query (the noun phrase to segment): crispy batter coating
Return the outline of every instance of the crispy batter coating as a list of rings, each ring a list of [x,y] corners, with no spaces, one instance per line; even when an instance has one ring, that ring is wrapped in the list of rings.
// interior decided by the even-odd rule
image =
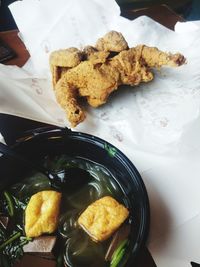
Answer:
[[[105,63],[107,59],[109,56],[110,52],[106,51],[99,51],[92,53],[89,55],[88,56],[87,60],[91,62],[94,66],[95,65],[99,63]]]
[[[72,47],[71,48],[65,49],[60,50],[52,52],[50,56],[50,65],[55,65],[59,67],[69,67],[69,68],[77,66],[81,61],[82,57],[82,52],[76,48]]]
[[[81,62],[83,55],[83,53],[79,50],[76,48],[72,47],[67,49],[62,49],[58,51],[55,51],[51,53],[49,63],[50,61],[50,67],[52,74],[53,87],[56,83],[60,78],[62,74],[62,66],[65,70],[65,71],[76,66]]]
[[[103,37],[97,40],[96,47],[99,50],[105,51],[120,52],[124,50],[128,49],[128,45],[122,34],[118,32],[114,31],[110,31]]]
[[[153,68],[151,67],[158,68],[159,68],[165,65],[172,67],[177,67],[183,65],[186,61],[185,57],[182,54],[178,53],[174,54],[170,53],[166,53],[159,50],[158,48],[154,47],[148,47],[144,45],[137,46],[138,51],[139,50],[141,49],[141,56],[145,61],[148,66],[148,67]]]
[[[67,117],[70,122],[71,122],[71,126],[74,127],[85,119],[85,113],[81,107],[78,103],[77,98],[78,100],[78,92],[74,86],[69,84],[68,83],[65,79],[60,79],[56,85],[55,90],[55,94],[57,101],[60,105],[67,113]],[[66,72],[63,77],[65,76],[67,72]]]
[[[90,56],[91,55],[96,52],[98,52],[97,48],[96,48],[92,46],[88,46],[90,45],[86,46],[83,48],[83,52],[85,60],[88,60]]]
[[[58,102],[66,112],[68,119],[70,122],[72,127],[74,127],[85,119],[85,113],[78,101],[79,97],[84,97],[92,107],[97,107],[105,103],[112,92],[118,88],[118,86],[124,84],[134,86],[142,82],[150,82],[154,77],[151,68],[159,68],[165,65],[172,67],[177,67],[183,65],[186,60],[180,53],[173,54],[160,51],[158,48],[141,45],[128,49],[128,46],[121,33],[111,31],[102,38],[97,41],[96,47],[89,46],[85,47],[81,53],[83,59],[76,66],[70,67],[66,62],[65,67],[58,67],[62,60],[63,55],[58,51],[53,52],[55,57],[53,58],[60,57],[57,64],[55,59],[55,61],[50,60],[53,79],[53,83],[56,97]],[[110,51],[117,51],[114,54]],[[67,61],[67,56],[65,60]]]
[[[94,241],[103,241],[109,238],[120,226],[127,218],[129,216],[129,212],[125,206],[119,203],[113,198],[109,196],[106,196],[96,201],[87,207],[87,208],[80,216],[78,220],[79,225],[89,234]]]
[[[57,225],[61,199],[61,193],[54,191],[48,190],[46,191],[42,191],[37,193],[32,196],[26,208],[25,213],[25,232],[27,237],[37,237],[43,234],[44,233],[53,233],[56,229]]]

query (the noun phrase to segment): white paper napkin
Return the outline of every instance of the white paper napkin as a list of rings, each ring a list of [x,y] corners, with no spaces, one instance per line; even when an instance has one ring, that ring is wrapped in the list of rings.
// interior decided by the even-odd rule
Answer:
[[[174,28],[175,32],[180,33],[184,33],[196,31],[200,29],[200,21],[189,21],[187,22],[177,22]]]
[[[183,142],[188,148],[187,156],[183,162],[182,159],[176,160],[176,166],[168,165],[168,168],[163,169],[163,179],[165,176],[166,190],[164,193],[159,190],[162,188],[157,188],[157,195],[152,189],[153,195],[149,189],[152,208],[152,223],[157,226],[157,231],[154,231],[156,227],[152,228],[150,235],[155,237],[149,239],[149,248],[155,259],[158,266],[169,267],[191,267],[191,262],[200,263],[199,244],[200,227],[199,199],[199,194],[198,190],[199,186],[199,179],[200,167],[199,163],[200,155],[200,144],[195,137],[199,136],[200,130],[199,119],[197,121],[189,125],[188,125]],[[177,227],[173,223],[173,219],[176,217],[180,219],[183,214],[183,209],[187,214],[191,211],[190,206],[196,207],[197,216],[192,215],[190,220],[187,220]],[[200,29],[191,22],[185,22],[183,23],[177,23],[175,28],[176,32],[192,32]],[[169,201],[163,202],[163,196],[169,192],[170,192],[171,198],[177,200],[172,202],[177,207],[172,208]],[[145,181],[151,179],[152,176],[155,177],[153,173],[156,169],[153,171],[148,171],[144,174],[145,178]],[[162,216],[157,217],[158,212]],[[172,170],[173,175],[169,175]],[[170,216],[175,212],[174,216]],[[200,24],[195,22],[196,25]],[[165,205],[167,203],[168,207]]]
[[[176,230],[171,232],[167,235],[167,239],[162,238],[158,240],[156,244],[149,246],[151,251],[153,251],[153,254],[156,259],[157,266],[166,267],[175,267],[179,266],[184,267],[191,267],[191,262],[200,263],[199,245],[200,233],[200,227],[199,229],[200,221],[200,215],[193,218],[186,223],[181,226]]]
[[[199,46],[200,42],[199,34],[195,32],[185,38],[185,34],[176,34],[150,19],[146,17],[142,17],[132,21],[126,19],[119,16],[119,9],[115,2],[110,0],[106,6],[102,5],[102,1],[73,1],[71,0],[63,5],[63,11],[56,15],[56,22],[47,17],[43,23],[44,15],[38,16],[38,24],[45,25],[51,25],[46,30],[38,31],[38,37],[34,42],[34,48],[30,45],[28,48],[32,56],[25,69],[31,71],[33,78],[40,77],[50,79],[48,60],[49,54],[51,50],[67,47],[72,45],[81,47],[86,44],[94,44],[97,38],[109,30],[114,29],[123,32],[130,46],[142,43],[153,46],[157,46],[161,49],[174,52],[179,51],[185,54],[188,60],[188,64],[177,69],[164,68],[160,73],[156,73],[156,79],[151,83],[139,86],[138,88],[122,89],[111,97],[109,103],[95,110],[88,109],[88,113],[87,120],[75,129],[87,132],[106,138],[105,133],[109,136],[111,141],[114,139],[115,144],[120,145],[119,139],[123,139],[124,144],[128,144],[140,150],[159,153],[165,153],[168,151],[175,153],[179,152],[183,132],[185,127],[199,116],[199,105],[200,99],[198,87],[199,87],[199,72],[198,64],[200,56],[195,52]],[[27,1],[19,1],[10,6],[16,21],[20,15],[20,22],[27,19],[26,15],[28,3],[30,8],[32,4],[33,0]],[[35,25],[30,24],[28,28],[22,28],[22,33],[25,43],[32,43],[32,32],[35,32]],[[55,123],[55,119],[52,120],[39,116],[38,119],[50,123]],[[33,118],[33,114],[24,110],[24,117]],[[44,91],[51,91],[47,94],[52,94],[52,88],[47,86]],[[36,103],[40,101],[40,95],[35,99]],[[53,5],[53,2],[48,2],[48,8]],[[48,105],[47,109],[49,109],[48,103],[44,102],[43,107]],[[36,8],[41,9],[46,8],[42,5]],[[55,102],[55,109],[59,109]],[[36,82],[40,85],[40,79]],[[23,100],[20,106],[23,108]],[[125,127],[127,132],[122,131]],[[83,12],[85,6],[88,8]],[[34,11],[39,14],[44,12],[38,12]],[[52,116],[54,119],[54,112]]]

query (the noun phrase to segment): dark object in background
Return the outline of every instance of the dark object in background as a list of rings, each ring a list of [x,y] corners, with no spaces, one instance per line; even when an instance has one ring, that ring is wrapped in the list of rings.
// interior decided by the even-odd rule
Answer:
[[[135,9],[146,8],[150,6],[163,4],[167,5],[177,13],[182,16],[187,20],[196,20],[200,19],[200,1],[198,0],[176,0],[178,1],[170,0],[116,0],[116,1],[120,6],[123,9],[130,9],[134,10]],[[8,7],[8,5],[16,1],[17,0],[1,0],[0,3],[0,31],[5,31],[10,30],[17,29],[17,26]]]
[[[200,1],[198,0],[193,0],[192,3],[191,8],[188,12],[186,16],[186,19],[190,21],[195,20],[199,20],[200,18]]]
[[[46,124],[30,120],[22,118],[15,116],[4,114],[0,114],[0,132],[4,138],[6,143],[9,145],[10,145],[14,144],[16,140],[23,132],[33,129],[43,127],[48,126],[50,125]]]
[[[23,260],[21,260],[15,264],[14,263],[14,267],[28,267],[26,266],[33,267],[45,267],[43,266],[50,267],[56,267],[56,262],[52,260],[42,259],[44,258],[28,255],[24,255],[22,259]]]
[[[14,0],[1,0],[0,3],[0,31],[6,31],[10,30],[17,29],[17,26],[9,9],[8,6],[9,5],[14,2],[16,1]]]
[[[200,264],[194,263],[196,262],[191,262],[192,267],[200,267]]]
[[[0,39],[0,63],[4,62],[5,61],[15,57],[16,55],[16,53],[6,44]]]
[[[8,229],[7,228],[9,221],[9,217],[5,216],[0,216],[0,224],[4,229]]]
[[[171,0],[116,0],[117,3],[121,6],[125,8],[138,9],[151,7],[157,5],[166,5],[171,8],[171,9],[176,11],[178,8],[186,6],[187,4],[192,2],[192,0],[175,0],[177,1]]]

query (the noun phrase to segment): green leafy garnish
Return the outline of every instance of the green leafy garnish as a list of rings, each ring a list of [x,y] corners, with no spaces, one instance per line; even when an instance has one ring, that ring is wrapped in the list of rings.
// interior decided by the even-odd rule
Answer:
[[[104,149],[108,152],[109,156],[114,157],[115,156],[117,152],[116,148],[115,148],[111,146],[106,143],[104,145]]]
[[[0,252],[2,250],[8,245],[13,242],[21,236],[21,234],[22,233],[19,232],[15,233],[11,236],[5,241],[0,245]]]
[[[126,247],[128,243],[128,239],[125,239],[125,240],[120,243],[120,244],[114,252],[112,256],[112,258],[111,262],[110,267],[117,267],[121,261],[124,256],[126,251]]]
[[[7,203],[8,207],[8,213],[10,217],[13,217],[14,215],[14,209],[15,211],[14,205],[14,201],[12,196],[9,192],[5,191],[3,192],[5,193],[3,193]]]
[[[24,212],[26,205],[27,199],[24,199],[23,202],[7,191],[4,191],[0,198],[0,202],[2,206],[1,212],[4,216],[8,216],[11,220],[7,229],[4,229],[0,224],[0,266],[5,267],[12,267],[16,260],[21,258],[23,255],[23,246],[28,243],[32,239],[23,236],[23,220]]]

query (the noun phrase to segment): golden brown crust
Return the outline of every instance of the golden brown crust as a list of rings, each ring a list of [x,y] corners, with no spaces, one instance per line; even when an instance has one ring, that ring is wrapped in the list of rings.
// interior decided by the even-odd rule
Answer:
[[[67,49],[62,49],[52,52],[50,56],[50,65],[55,65],[61,67],[67,67],[71,68],[76,66],[81,62],[82,56],[82,52],[76,48],[72,47]]]
[[[109,56],[110,52],[106,51],[99,51],[95,52],[89,55],[87,59],[94,65],[98,64],[99,63],[105,63],[107,59]]]
[[[124,50],[128,49],[128,45],[122,34],[118,32],[114,31],[110,31],[103,37],[97,40],[96,47],[99,50],[105,51],[120,52]]]
[[[85,119],[85,114],[77,100],[80,96],[86,98],[88,103],[93,107],[97,107],[105,103],[112,92],[117,89],[119,85],[123,84],[135,86],[142,82],[148,82],[155,78],[150,68],[159,68],[165,65],[172,67],[177,67],[183,65],[186,61],[184,56],[179,53],[173,54],[160,51],[158,48],[141,45],[128,49],[128,46],[122,34],[114,31],[111,31],[97,41],[96,47],[86,46],[81,53],[78,49],[72,48],[65,50],[60,50],[51,54],[50,62],[53,79],[53,83],[57,100],[67,114],[67,116],[73,128],[74,127]],[[114,51],[118,53],[112,53],[109,51]]]
[[[72,86],[69,85],[71,84],[66,83],[65,79],[60,79],[58,83],[56,84],[55,89],[55,94],[57,101],[60,105],[65,111],[68,119],[71,123],[71,126],[74,127],[85,119],[85,113],[78,103],[77,100],[77,90]]]
[[[109,196],[106,196],[96,201],[87,207],[87,208],[80,216],[78,220],[79,225],[90,235],[93,240],[99,242],[99,241],[103,241],[109,238],[120,226],[127,218],[129,216],[129,212],[125,206],[119,203],[113,198]]]
[[[32,196],[26,208],[25,213],[25,228],[26,236],[29,237],[37,237],[43,234],[44,233],[52,233],[56,230],[58,222],[58,218],[60,207],[61,197],[61,193],[55,192],[57,191],[48,190],[46,191],[42,191],[37,193]]]
[[[141,55],[141,57],[145,60],[146,64],[151,68],[154,67],[159,68],[165,65],[168,66],[173,67],[177,67],[183,65],[186,61],[185,57],[182,54],[178,53],[175,54],[163,52],[158,49],[159,48],[154,47],[150,47],[143,45],[138,45],[136,48]]]
[[[49,58],[50,67],[52,75],[52,80],[53,86],[54,88],[56,84],[61,77],[62,75],[63,67],[65,70],[65,71],[70,68],[72,68],[76,66],[81,62],[83,55],[83,53],[79,50],[76,48],[72,47],[67,49],[62,49],[55,51],[50,54],[50,60]]]
[[[88,57],[92,54],[96,52],[98,52],[97,48],[96,48],[92,46],[88,46],[90,45],[86,46],[83,48],[84,58],[87,59],[88,59]]]

